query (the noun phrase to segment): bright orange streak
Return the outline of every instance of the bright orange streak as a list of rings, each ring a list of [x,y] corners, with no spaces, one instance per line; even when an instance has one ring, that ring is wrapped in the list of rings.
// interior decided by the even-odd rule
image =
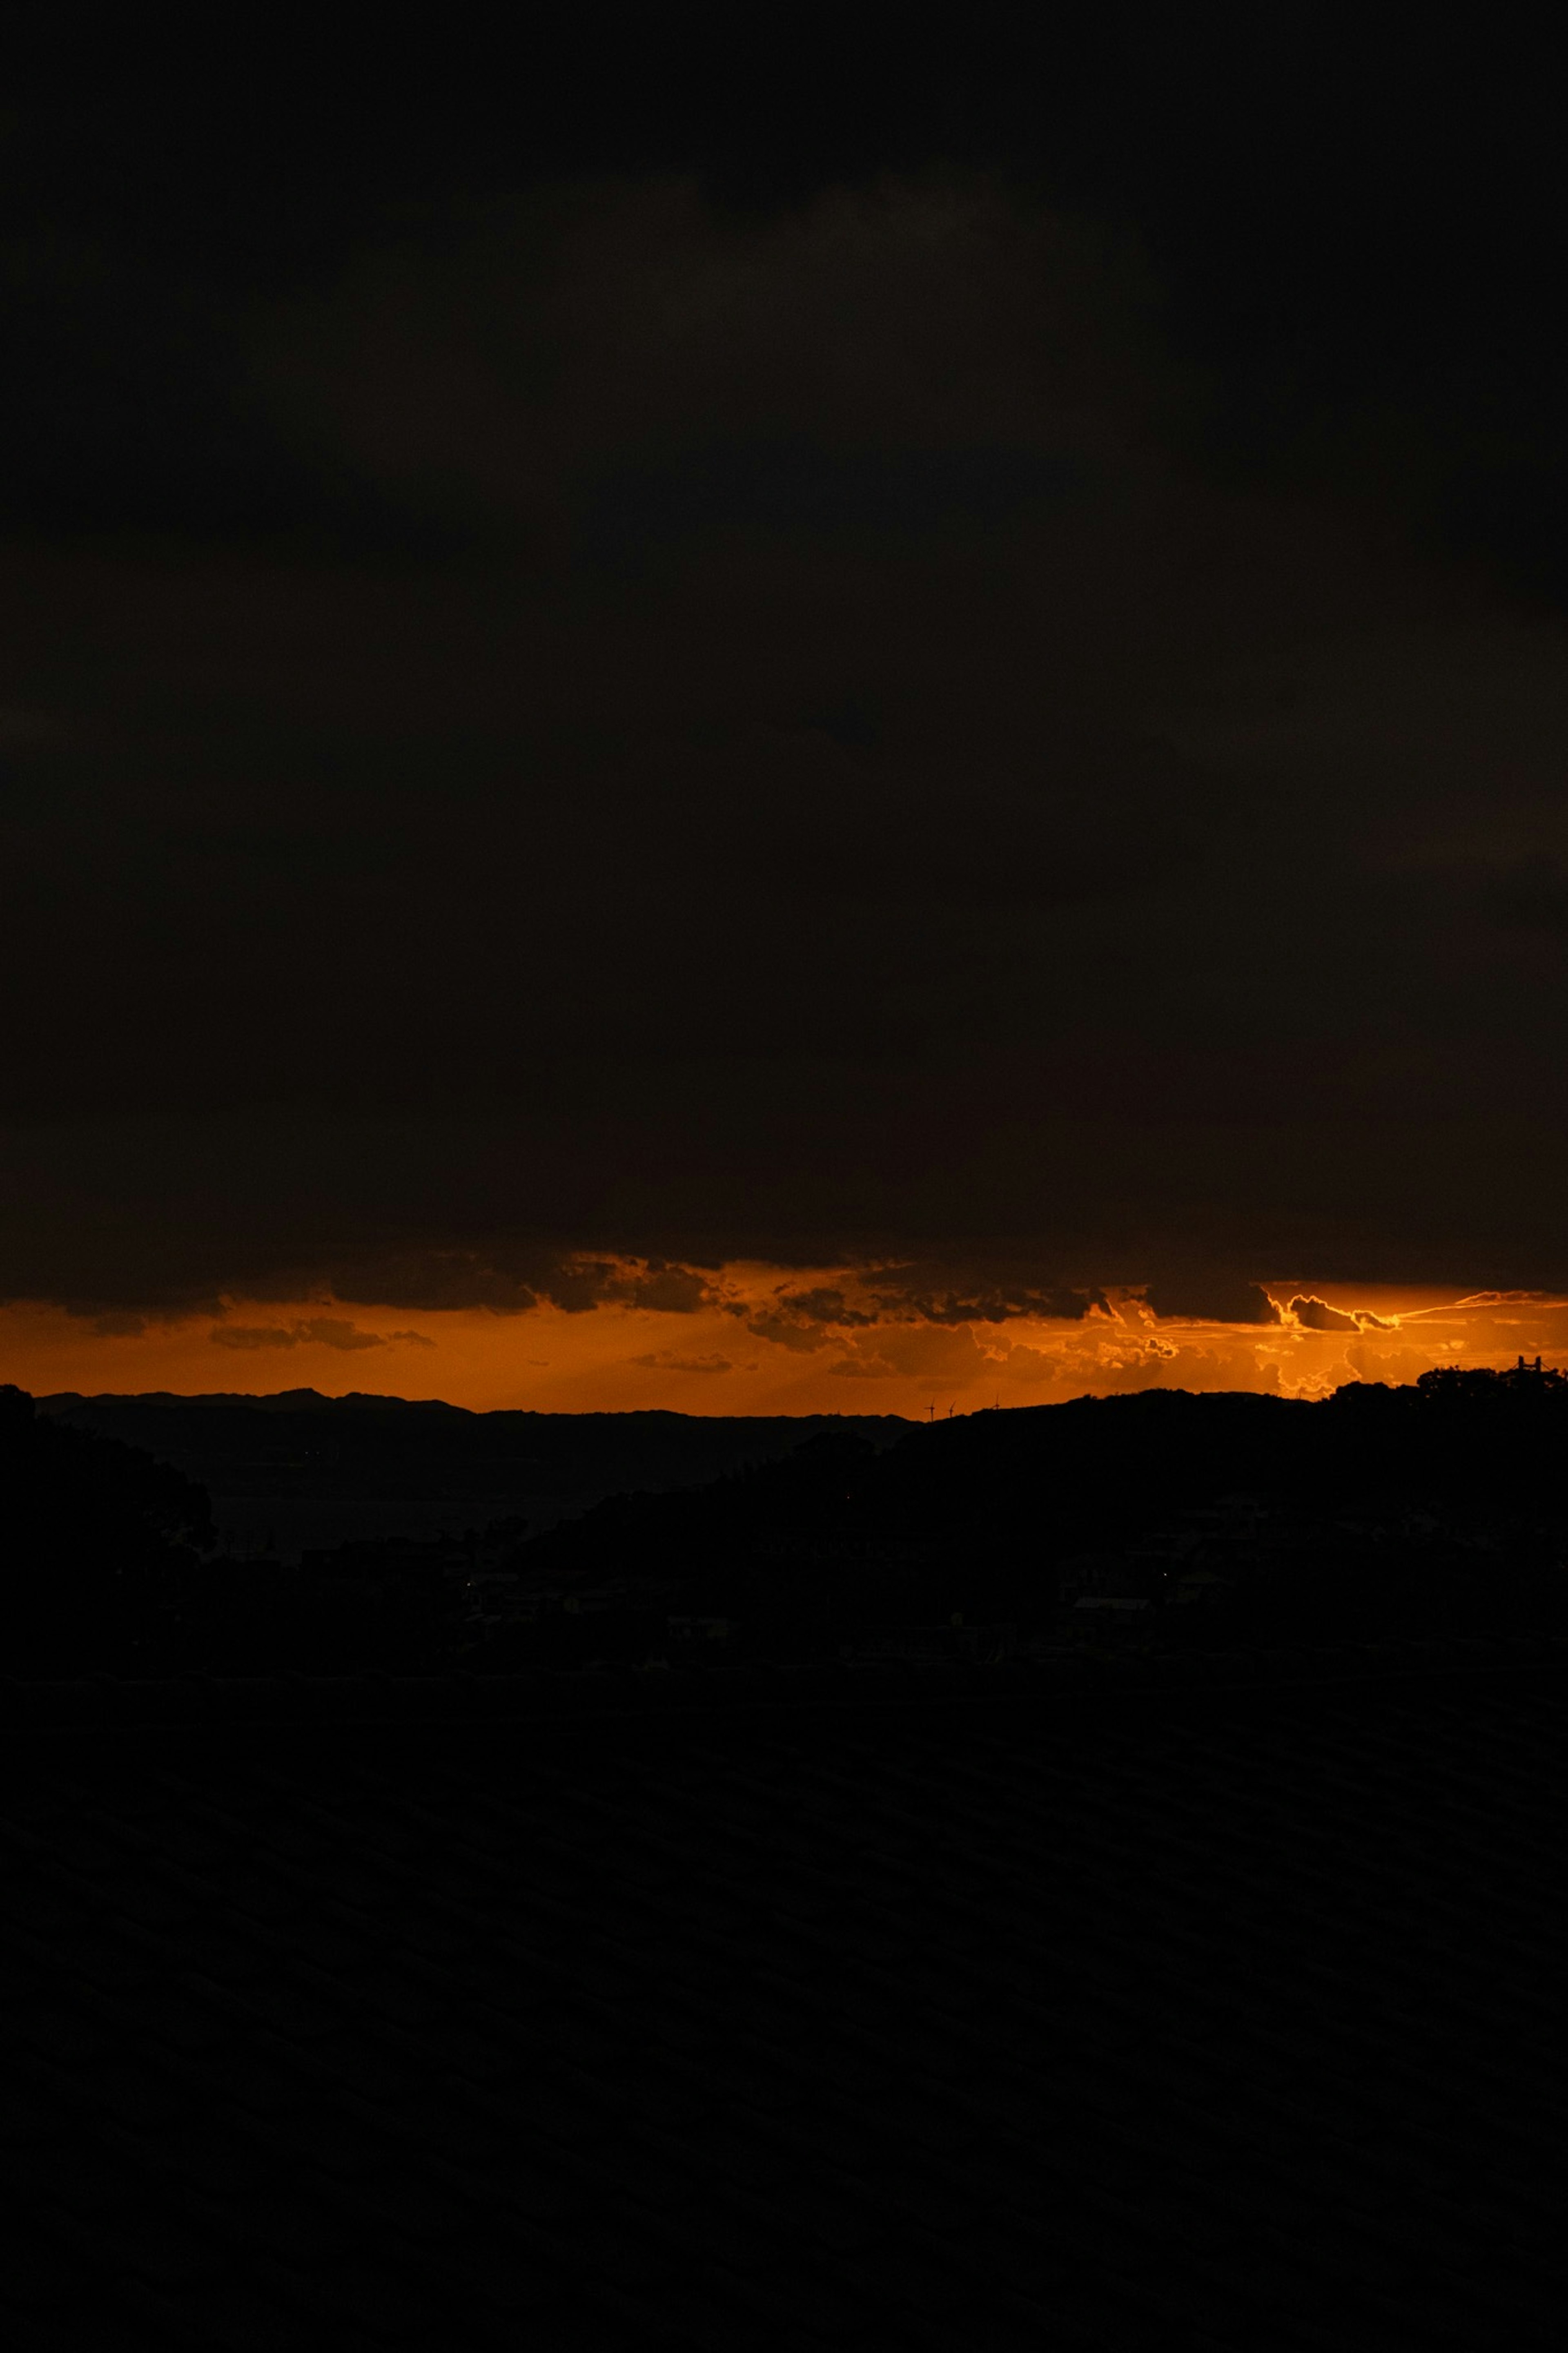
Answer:
[[[1400,1320],[1399,1328],[1348,1333],[1160,1321],[1125,1302],[1115,1318],[948,1325],[889,1319],[839,1326],[791,1316],[790,1297],[821,1284],[825,1276],[746,1267],[724,1271],[712,1302],[687,1314],[609,1304],[574,1314],[551,1307],[504,1317],[481,1309],[423,1313],[356,1303],[231,1303],[224,1314],[151,1324],[142,1333],[106,1331],[47,1305],[0,1308],[0,1376],[40,1395],[61,1390],[266,1393],[297,1388],[445,1398],[469,1407],[568,1411],[668,1409],[691,1413],[941,1412],[1163,1386],[1318,1395],[1351,1379],[1409,1381],[1438,1363],[1509,1364],[1519,1355],[1568,1363],[1568,1304],[1548,1298],[1362,1290],[1304,1282],[1268,1286],[1282,1300],[1300,1294]]]

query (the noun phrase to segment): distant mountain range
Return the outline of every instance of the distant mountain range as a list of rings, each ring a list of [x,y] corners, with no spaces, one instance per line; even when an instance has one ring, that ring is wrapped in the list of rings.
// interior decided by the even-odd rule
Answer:
[[[615,1413],[475,1412],[437,1400],[411,1400],[359,1393],[334,1399],[305,1388],[269,1395],[52,1395],[37,1398],[37,1412],[142,1449],[206,1487],[224,1548],[237,1555],[297,1559],[302,1551],[363,1538],[457,1533],[502,1519],[523,1519],[535,1535],[616,1494],[656,1494],[710,1482],[750,1466],[776,1462],[824,1430],[857,1434],[879,1451],[903,1437],[912,1425],[898,1416],[700,1417],[662,1410]]]

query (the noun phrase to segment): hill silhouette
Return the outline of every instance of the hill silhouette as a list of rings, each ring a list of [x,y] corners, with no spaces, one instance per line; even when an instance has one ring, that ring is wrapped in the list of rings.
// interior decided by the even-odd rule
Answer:
[[[177,1647],[189,1582],[214,1537],[207,1496],[198,1485],[143,1451],[92,1431],[65,1427],[36,1414],[30,1396],[10,1385],[0,1388],[0,1541],[4,1556],[4,1655],[6,1672],[157,1671]]]
[[[700,1417],[665,1411],[579,1414],[470,1410],[437,1400],[416,1401],[361,1393],[333,1399],[306,1388],[273,1395],[52,1395],[38,1399],[40,1416],[142,1448],[207,1489],[218,1534],[231,1553],[289,1559],[348,1542],[457,1533],[502,1519],[521,1518],[537,1533],[620,1492],[657,1492],[707,1482],[749,1464],[783,1457],[817,1429],[848,1428],[885,1445],[910,1426],[897,1417]]]
[[[629,1607],[641,1588],[671,1591],[685,1612],[713,1613],[808,1648],[841,1628],[977,1620],[1084,1633],[1095,1602],[1123,1606],[1143,1639],[1226,1641],[1393,1630],[1518,1618],[1556,1621],[1568,1525],[1568,1377],[1522,1366],[1509,1373],[1436,1371],[1410,1388],[1350,1385],[1322,1402],[1164,1391],[977,1415],[914,1430],[879,1454],[847,1432],[813,1439],[787,1460],[684,1494],[610,1500],[523,1547],[523,1574],[549,1589],[618,1583]]]
[[[1440,1371],[1405,1389],[1354,1384],[1319,1402],[1163,1390],[910,1426],[889,1445],[850,1423],[664,1428],[682,1417],[583,1417],[589,1427],[550,1430],[556,1460],[651,1466],[666,1486],[612,1494],[541,1531],[515,1513],[431,1538],[416,1532],[308,1550],[300,1562],[229,1558],[217,1547],[205,1493],[180,1469],[11,1389],[0,1393],[5,1481],[6,1644],[14,1672],[503,1672],[519,1666],[833,1656],[859,1650],[1090,1646],[1218,1647],[1511,1628],[1542,1630],[1568,1622],[1568,1377],[1521,1365],[1510,1373]],[[480,1451],[567,1417],[479,1416],[361,1401],[331,1417],[289,1400],[108,1400],[120,1420],[183,1430],[205,1416],[218,1434],[264,1424],[285,1437],[265,1467],[279,1484],[342,1475],[342,1453],[291,1454],[300,1419],[390,1455],[401,1430],[458,1433],[458,1473],[496,1458]],[[744,1466],[676,1487],[679,1454],[697,1467],[703,1451]],[[416,1469],[427,1486],[439,1441]]]

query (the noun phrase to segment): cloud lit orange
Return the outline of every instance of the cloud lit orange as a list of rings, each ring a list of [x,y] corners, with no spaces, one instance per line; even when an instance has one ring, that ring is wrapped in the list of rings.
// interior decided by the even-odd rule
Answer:
[[[1136,1292],[1100,1293],[1079,1315],[984,1311],[959,1290],[950,1301],[901,1294],[862,1269],[788,1270],[749,1262],[706,1272],[674,1269],[574,1313],[547,1304],[512,1314],[471,1308],[416,1314],[359,1301],[226,1302],[220,1313],[165,1321],[87,1320],[41,1303],[0,1310],[0,1374],[34,1392],[269,1392],[298,1388],[444,1398],[467,1407],[569,1411],[667,1409],[702,1414],[882,1411],[915,1416],[1163,1387],[1319,1396],[1349,1380],[1407,1382],[1439,1363],[1508,1364],[1519,1355],[1568,1363],[1568,1301],[1539,1293],[1390,1292],[1301,1281],[1264,1284],[1279,1321],[1243,1324],[1153,1314]]]

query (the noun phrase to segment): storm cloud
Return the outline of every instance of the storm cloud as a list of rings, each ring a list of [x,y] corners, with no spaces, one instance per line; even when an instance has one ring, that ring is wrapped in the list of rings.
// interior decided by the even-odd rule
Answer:
[[[1510,523],[1474,561],[1482,504],[1438,512],[1424,453],[1449,429],[1459,491],[1475,470],[1437,356],[1436,423],[1394,381],[1426,332],[1411,313],[1366,400],[1340,400],[1237,295],[1227,339],[1147,208],[939,148],[738,202],[696,164],[577,158],[341,216],[265,260],[119,236],[107,211],[18,237],[5,285],[33,371],[5,395],[38,448],[1,543],[0,825],[8,871],[0,1293],[107,1317],[316,1298],[419,1309],[710,1305],[732,1261],[784,1271],[747,1329],[803,1349],[860,1321],[1081,1321],[1131,1291],[1163,1318],[1274,1324],[1273,1276],[1542,1286],[1568,1281],[1557,1213],[1566,1157],[1568,678],[1557,592]],[[1405,470],[1372,465],[1370,422],[1405,414]],[[859,1269],[860,1294],[788,1283],[824,1265]],[[1360,297],[1321,309],[1325,352]]]

